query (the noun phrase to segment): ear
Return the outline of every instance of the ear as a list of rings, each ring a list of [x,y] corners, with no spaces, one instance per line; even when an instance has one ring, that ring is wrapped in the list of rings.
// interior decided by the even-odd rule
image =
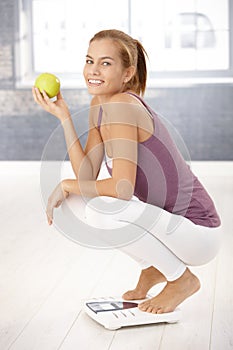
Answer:
[[[125,72],[124,83],[125,83],[129,82],[134,75],[136,71],[136,67],[135,66],[131,66],[127,68]]]

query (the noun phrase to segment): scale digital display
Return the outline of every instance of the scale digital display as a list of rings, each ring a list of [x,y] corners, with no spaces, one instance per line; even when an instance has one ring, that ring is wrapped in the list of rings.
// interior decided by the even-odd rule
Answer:
[[[137,307],[139,305],[136,303],[130,302],[116,301],[110,302],[112,301],[103,301],[99,302],[90,302],[86,304],[90,309],[96,313],[100,312],[109,311],[113,311],[122,310],[126,309],[133,308]]]

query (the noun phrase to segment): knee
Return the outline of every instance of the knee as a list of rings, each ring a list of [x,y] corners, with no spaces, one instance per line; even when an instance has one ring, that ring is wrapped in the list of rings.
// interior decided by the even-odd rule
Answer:
[[[119,208],[122,207],[122,202],[124,201],[111,197],[103,196],[99,196],[89,200],[86,206],[85,210],[85,214],[87,222],[90,226],[101,229],[110,229],[119,228],[123,224],[116,221],[119,213]]]

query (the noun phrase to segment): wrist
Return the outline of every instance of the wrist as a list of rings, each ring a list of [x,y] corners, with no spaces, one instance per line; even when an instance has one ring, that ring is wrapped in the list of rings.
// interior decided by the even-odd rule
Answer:
[[[62,190],[64,195],[68,195],[67,194],[69,195],[70,191],[70,187],[69,184],[70,180],[66,179],[67,180],[62,180],[61,183]]]
[[[64,115],[59,118],[61,122],[61,124],[63,124],[69,120],[71,120],[71,115],[69,114],[65,115]]]

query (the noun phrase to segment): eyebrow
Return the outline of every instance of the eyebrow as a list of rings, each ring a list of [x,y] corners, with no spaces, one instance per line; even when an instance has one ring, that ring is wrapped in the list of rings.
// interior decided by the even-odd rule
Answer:
[[[108,59],[115,61],[114,60],[112,57],[108,56],[107,56],[100,57],[101,60]],[[94,59],[89,55],[87,53],[86,57],[92,59]]]

